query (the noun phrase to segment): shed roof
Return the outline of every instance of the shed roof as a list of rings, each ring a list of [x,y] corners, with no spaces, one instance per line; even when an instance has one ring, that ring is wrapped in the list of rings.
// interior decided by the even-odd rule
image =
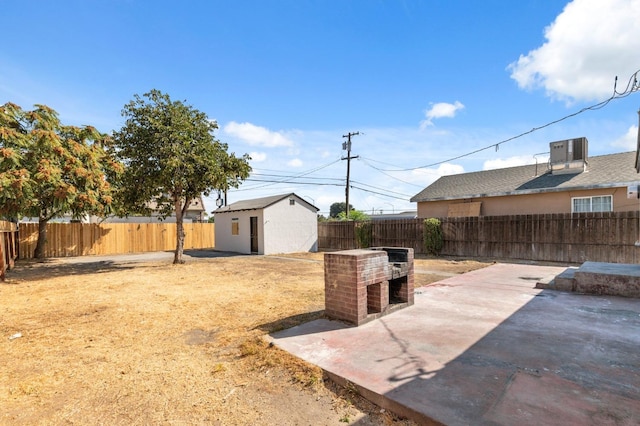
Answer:
[[[285,194],[277,195],[253,199],[239,201],[226,206],[221,207],[213,212],[214,214],[241,211],[264,209],[288,197],[294,197],[301,202],[318,211],[319,209],[294,193],[289,193]]]
[[[551,174],[544,164],[522,166],[466,173],[442,177],[411,198],[412,202],[463,199],[483,197],[514,195],[549,192],[555,192],[625,186],[636,182],[638,177],[635,167],[635,152],[621,153],[589,157],[586,172],[571,174]]]

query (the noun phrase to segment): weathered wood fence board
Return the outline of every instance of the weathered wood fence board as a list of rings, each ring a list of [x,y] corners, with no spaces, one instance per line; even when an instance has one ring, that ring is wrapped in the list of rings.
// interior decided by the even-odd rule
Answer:
[[[5,221],[0,221],[0,281],[5,281],[6,271],[14,266],[14,263],[18,256],[18,240],[17,236],[18,232],[17,224]]]
[[[47,227],[47,243],[45,247],[45,257],[59,257],[137,253],[156,251],[174,250],[177,242],[175,223],[124,223],[102,224],[62,223],[49,223]],[[184,249],[191,249],[212,248],[215,244],[215,225],[211,223],[184,223],[184,229],[186,234]],[[22,223],[19,227],[20,258],[32,258],[37,241],[38,229],[38,223]]]
[[[320,250],[346,250],[356,248],[355,231],[355,222],[348,222],[322,222],[318,224],[318,243]]]
[[[423,220],[396,220],[372,221],[372,246],[401,247],[409,247],[414,249],[414,251],[423,251]]]
[[[558,214],[474,217],[441,218],[444,240],[443,255],[466,257],[479,257],[579,263],[586,261],[596,261],[618,263],[640,263],[640,249],[634,245],[640,238],[640,216],[638,212],[601,213]],[[423,254],[423,219],[418,219],[402,220],[372,221],[371,246],[394,246],[413,247],[416,253]],[[354,231],[354,222],[319,222],[319,250],[339,250],[355,248],[357,244]]]

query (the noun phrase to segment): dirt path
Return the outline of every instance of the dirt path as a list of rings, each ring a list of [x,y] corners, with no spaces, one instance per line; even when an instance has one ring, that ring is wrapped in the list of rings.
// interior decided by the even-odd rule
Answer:
[[[321,371],[264,342],[262,335],[323,316],[324,294],[322,254],[304,254],[282,257],[257,256],[219,257],[193,256],[186,265],[174,266],[168,260],[83,258],[81,262],[59,261],[19,263],[0,287],[0,424],[118,424],[321,425],[352,424],[365,425],[408,424],[325,380]],[[415,268],[431,272],[416,275],[416,285],[425,285],[450,274],[485,266],[477,262],[417,260]]]

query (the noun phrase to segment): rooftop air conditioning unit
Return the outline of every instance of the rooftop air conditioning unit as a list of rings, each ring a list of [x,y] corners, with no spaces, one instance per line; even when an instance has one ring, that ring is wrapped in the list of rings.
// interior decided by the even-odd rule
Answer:
[[[550,143],[550,160],[552,173],[556,174],[567,173],[579,173],[586,170],[588,151],[588,141],[585,137],[577,138],[558,141]]]
[[[551,164],[568,162],[580,160],[587,161],[588,143],[587,137],[580,137],[582,138],[577,138],[558,141],[550,143],[550,160]]]
[[[568,157],[567,145],[567,141],[559,141],[555,142],[550,142],[550,161],[552,164],[563,163],[567,161]]]

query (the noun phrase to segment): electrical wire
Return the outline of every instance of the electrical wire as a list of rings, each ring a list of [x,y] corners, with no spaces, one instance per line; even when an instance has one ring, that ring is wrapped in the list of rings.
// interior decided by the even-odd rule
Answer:
[[[300,178],[298,176],[292,175],[275,174],[255,173],[251,173],[251,177],[277,178],[294,179]],[[344,178],[340,179],[341,178],[318,177],[305,176],[305,179],[317,180],[340,181],[344,182],[345,180]]]
[[[613,100],[624,98],[628,96],[632,93],[640,90],[640,86],[637,79],[640,69],[632,74],[623,92],[616,91],[617,79],[617,75],[615,79],[613,94],[607,99],[591,106],[583,108],[578,111],[558,119],[532,129],[501,141],[476,150],[441,161],[421,166],[409,168],[400,168],[386,169],[379,169],[379,171],[389,172],[394,171],[411,171],[419,169],[432,167],[462,158],[493,148],[498,149],[500,145],[514,140],[535,132],[581,114],[587,111],[596,110],[604,108],[607,104]]]
[[[338,159],[324,165],[315,168],[292,176],[296,178],[308,175],[317,171],[321,170],[334,164],[342,160],[339,157]],[[286,181],[290,178],[286,178],[280,181],[271,181],[265,185],[248,187],[236,189],[233,191],[235,192],[251,190],[259,189],[279,183],[291,183]]]
[[[383,191],[386,191],[387,193],[391,193],[399,195],[406,197],[412,197],[409,195],[405,194],[387,189],[388,188],[376,187],[376,186],[361,182],[351,179],[350,182],[353,183],[365,186],[371,188]]]
[[[371,188],[373,189],[363,188],[353,185],[349,187],[377,194],[382,194],[372,189],[386,192],[385,196],[400,199],[406,199],[412,196],[398,192],[394,191],[361,182],[352,180],[351,182],[360,185]],[[284,182],[280,180],[258,179],[249,178],[245,181],[257,182],[261,182],[273,184],[277,184],[279,183],[293,185],[327,186],[344,186],[344,179],[339,183],[305,182],[289,181]],[[390,194],[396,194],[394,195],[388,195]]]
[[[299,185],[303,185],[326,186],[344,186],[344,182],[342,183],[333,183],[311,182],[307,182],[285,181],[276,180],[260,179],[256,179],[248,178],[244,181],[256,182],[260,182],[272,184],[276,184]],[[256,188],[250,188],[253,189],[258,189]],[[233,191],[238,191],[237,189]]]
[[[420,188],[424,188],[424,185],[418,185],[414,183],[406,181],[397,177],[391,175],[387,173],[383,170],[369,163],[367,160],[376,161],[374,160],[368,159],[364,157],[360,157],[359,160],[362,160],[364,164],[386,176],[403,183],[406,184],[416,187]]]
[[[404,197],[400,197],[383,193],[378,192],[370,190],[353,185],[349,185],[351,189],[357,189],[366,192],[378,195],[389,198],[406,201],[407,200],[409,196]]]

